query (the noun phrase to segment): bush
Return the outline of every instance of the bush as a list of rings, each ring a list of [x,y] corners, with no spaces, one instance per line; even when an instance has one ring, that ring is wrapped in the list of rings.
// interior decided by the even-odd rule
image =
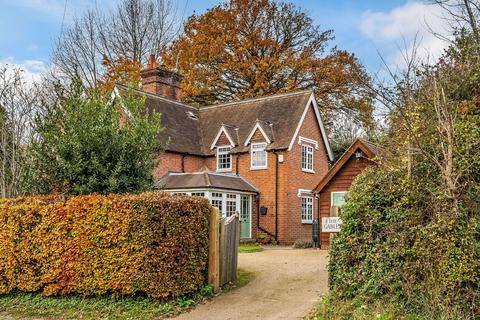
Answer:
[[[312,248],[313,246],[313,242],[310,240],[306,239],[302,239],[295,242],[293,246],[296,249],[301,249]]]
[[[325,302],[331,307],[335,306],[329,314],[334,318],[346,318],[371,319],[370,315],[395,310],[403,314],[414,314],[420,319],[466,319],[473,315],[476,319],[480,314],[476,305],[480,266],[480,246],[478,240],[480,236],[480,220],[478,216],[452,215],[440,197],[435,198],[435,205],[426,206],[421,191],[425,184],[416,185],[410,180],[402,179],[402,171],[385,168],[369,168],[357,177],[349,192],[347,201],[340,214],[343,221],[342,230],[334,238],[330,252],[329,272],[330,300]],[[359,312],[366,315],[361,317],[353,316]]]
[[[204,282],[208,256],[208,219],[211,206],[206,199],[187,197],[172,197],[162,193],[145,193],[137,195],[94,195],[65,198],[54,196],[27,197],[0,201],[0,293],[9,293],[15,290],[26,292],[40,292],[46,295],[65,295],[76,294],[87,296],[111,294],[115,296],[141,294],[154,298],[163,298],[182,295],[197,290]]]

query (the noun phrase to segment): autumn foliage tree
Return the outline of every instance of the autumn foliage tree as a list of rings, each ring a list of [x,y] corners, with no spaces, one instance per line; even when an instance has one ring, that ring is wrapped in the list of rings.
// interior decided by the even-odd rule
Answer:
[[[368,77],[363,67],[353,54],[336,48],[331,48],[330,42],[333,38],[332,30],[321,30],[305,12],[291,4],[269,0],[231,0],[210,9],[202,15],[192,15],[185,24],[184,33],[164,54],[163,62],[170,67],[179,69],[184,76],[183,91],[183,99],[189,103],[208,104],[303,89],[314,89],[317,97],[328,110],[342,111],[363,120],[369,119],[372,109],[371,98],[361,84]]]
[[[112,61],[108,57],[104,57],[103,66],[106,68],[106,72],[102,79],[98,81],[98,88],[105,92],[110,92],[113,90],[116,83],[125,83],[135,88],[139,86],[141,78],[140,76],[141,64],[133,60],[124,58],[120,58]]]

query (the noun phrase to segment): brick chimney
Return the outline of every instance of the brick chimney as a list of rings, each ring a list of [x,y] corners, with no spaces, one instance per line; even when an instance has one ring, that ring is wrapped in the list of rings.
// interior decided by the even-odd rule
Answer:
[[[151,54],[150,57],[149,62],[146,69],[142,70],[140,73],[142,80],[143,89],[148,92],[162,96],[168,98],[176,100],[180,99],[181,90],[180,85],[183,78],[180,74],[157,65],[155,59],[155,55]]]

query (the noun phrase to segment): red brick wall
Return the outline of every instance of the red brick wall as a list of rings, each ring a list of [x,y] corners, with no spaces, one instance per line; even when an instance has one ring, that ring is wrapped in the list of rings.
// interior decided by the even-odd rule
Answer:
[[[177,172],[182,172],[182,155],[178,153],[165,152],[161,154],[157,157],[157,164],[154,170],[154,180],[158,179],[170,171]]]
[[[204,170],[206,163],[207,157],[203,157],[190,155],[183,156],[183,154],[170,152],[166,152],[161,154],[157,157],[157,165],[154,171],[154,179],[158,179],[170,171],[173,172],[182,172],[182,157],[183,159],[184,164],[183,164],[185,172],[196,172]]]
[[[280,242],[286,244],[293,243],[298,240],[311,240],[311,224],[301,224],[301,198],[297,197],[298,189],[307,189],[312,190],[326,173],[328,169],[328,159],[319,127],[312,107],[310,107],[299,132],[300,136],[317,141],[319,145],[318,150],[314,150],[314,167],[315,173],[306,173],[301,170],[301,147],[298,143],[298,136],[291,151],[278,151],[278,155],[284,155],[284,162],[279,164],[278,171],[278,234]],[[260,190],[259,205],[267,208],[268,212],[266,216],[260,215],[260,226],[274,235],[275,229],[275,194],[276,190],[275,181],[276,155],[271,151],[268,151],[268,169],[250,170],[250,153],[234,154],[232,158],[232,172],[236,173],[238,160],[238,173],[250,181]],[[185,172],[193,172],[207,169],[211,171],[216,171],[216,156],[204,157],[193,156],[187,155],[184,160],[185,166]],[[167,153],[161,156],[162,160],[155,171],[156,176],[166,174],[168,170],[181,172],[181,155]],[[256,204],[252,216],[252,236],[257,235]],[[229,145],[228,139],[223,133],[216,145]],[[264,141],[263,135],[257,130],[252,140],[256,142]],[[314,198],[314,218],[316,218],[318,210],[317,199]]]
[[[293,243],[299,240],[312,240],[312,224],[302,224],[301,217],[301,199],[298,195],[298,189],[304,189],[313,190],[328,170],[328,159],[327,152],[324,145],[320,129],[312,106],[307,111],[306,116],[293,145],[292,150],[285,155],[284,171],[282,175],[282,201],[280,206],[282,209],[280,215],[281,227],[279,241],[286,243]],[[318,150],[314,149],[314,173],[309,173],[302,171],[301,164],[301,147],[298,143],[299,136],[311,139],[318,142]],[[313,214],[315,220],[318,210],[318,204],[317,199],[313,198]]]
[[[364,170],[367,166],[372,165],[372,162],[364,158],[360,159],[356,159],[353,155],[322,190],[319,195],[320,199],[320,213],[321,217],[326,217],[330,215],[331,199],[331,192],[340,191],[348,191],[355,177]],[[321,233],[320,236],[322,248],[328,248],[330,241],[330,233]]]

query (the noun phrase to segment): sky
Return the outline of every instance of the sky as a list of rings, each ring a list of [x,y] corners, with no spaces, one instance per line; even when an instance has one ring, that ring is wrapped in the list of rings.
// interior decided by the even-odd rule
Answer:
[[[289,0],[294,4],[304,9],[323,30],[333,29],[335,37],[331,44],[337,47],[354,53],[371,74],[376,74],[386,67],[394,69],[402,65],[404,52],[411,49],[414,37],[419,45],[419,52],[423,57],[431,60],[440,55],[446,44],[441,40],[431,34],[430,29],[442,32],[442,21],[439,9],[421,0]],[[0,0],[0,60],[0,64],[7,64],[21,67],[29,77],[36,78],[49,67],[49,59],[56,38],[70,25],[74,18],[89,9],[109,10],[115,6],[116,0]],[[200,14],[220,1],[210,0],[173,0],[176,4],[178,17],[185,19],[193,13]]]

